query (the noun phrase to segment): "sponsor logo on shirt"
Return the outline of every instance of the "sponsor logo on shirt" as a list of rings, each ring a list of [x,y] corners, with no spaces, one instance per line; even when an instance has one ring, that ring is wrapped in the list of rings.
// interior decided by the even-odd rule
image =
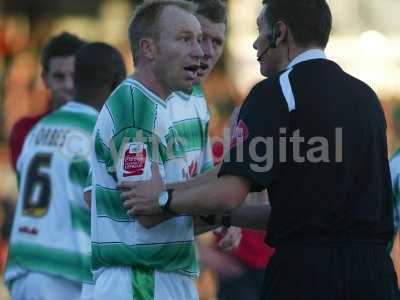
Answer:
[[[128,147],[124,154],[123,169],[123,177],[136,176],[142,175],[144,172],[147,154],[146,146],[142,143],[136,142],[128,145]]]

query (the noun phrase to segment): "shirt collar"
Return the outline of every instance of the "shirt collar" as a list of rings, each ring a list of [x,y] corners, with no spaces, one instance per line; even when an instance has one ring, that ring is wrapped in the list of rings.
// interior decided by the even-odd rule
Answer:
[[[315,48],[306,51],[300,54],[291,61],[288,65],[287,69],[289,69],[293,67],[297,64],[305,61],[317,59],[327,59],[327,58],[323,50]]]
[[[66,108],[78,111],[85,111],[88,113],[94,114],[97,115],[98,113],[98,111],[94,108],[93,107],[86,104],[73,99],[73,100],[68,101],[65,105]]]
[[[133,87],[137,88],[144,94],[149,98],[156,102],[156,103],[160,104],[164,107],[166,107],[166,103],[167,99],[169,99],[173,93],[169,95],[166,99],[163,99],[154,92],[149,88],[136,79],[132,77],[130,77],[123,82],[125,82],[129,84],[135,86]]]

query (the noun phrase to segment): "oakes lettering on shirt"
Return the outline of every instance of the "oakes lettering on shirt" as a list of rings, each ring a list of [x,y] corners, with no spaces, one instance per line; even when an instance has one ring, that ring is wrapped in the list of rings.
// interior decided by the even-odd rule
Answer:
[[[70,131],[70,129],[56,128],[50,128],[42,127],[37,133],[34,140],[36,146],[47,146],[60,148],[63,147],[66,140],[66,136]]]

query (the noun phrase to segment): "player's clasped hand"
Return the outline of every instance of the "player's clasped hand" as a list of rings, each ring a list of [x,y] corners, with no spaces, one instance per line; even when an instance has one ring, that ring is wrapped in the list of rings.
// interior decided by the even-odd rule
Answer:
[[[231,251],[237,249],[241,241],[242,236],[241,232],[241,228],[237,227],[231,227],[227,228],[225,227],[221,227],[213,231],[215,235],[220,236],[221,240],[219,241],[217,246],[220,251]]]
[[[128,216],[149,215],[155,215],[163,213],[158,201],[160,194],[165,188],[160,174],[158,168],[157,164],[153,163],[152,164],[151,168],[152,172],[152,177],[150,180],[142,181],[124,181],[118,184],[118,188],[123,191],[121,194],[121,198],[123,202],[123,206],[128,209]]]

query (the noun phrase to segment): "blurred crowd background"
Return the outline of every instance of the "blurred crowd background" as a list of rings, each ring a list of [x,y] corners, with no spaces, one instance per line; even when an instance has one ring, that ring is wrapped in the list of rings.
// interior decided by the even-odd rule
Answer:
[[[12,125],[23,116],[39,114],[46,110],[49,100],[40,77],[41,70],[39,56],[41,49],[49,37],[62,31],[68,31],[90,41],[104,41],[115,46],[123,53],[129,72],[133,71],[127,36],[127,24],[135,6],[142,1],[136,0],[0,0],[0,227],[0,266],[6,260],[7,239],[10,231],[13,208],[17,197],[16,178],[9,161],[8,139]],[[390,156],[400,145],[400,23],[397,18],[400,7],[400,0],[328,0],[332,10],[334,21],[333,34],[327,49],[328,57],[338,62],[346,71],[371,85],[379,95],[388,120],[388,139]],[[226,48],[220,62],[205,84],[205,90],[209,100],[212,113],[212,118],[210,130],[211,136],[222,136],[224,128],[234,107],[240,105],[253,84],[261,79],[255,51],[252,46],[257,34],[256,18],[261,6],[261,0],[226,0],[229,10]],[[206,271],[200,288],[203,299],[213,299],[215,295],[215,281],[212,272]],[[0,299],[7,299],[4,295],[0,293]]]

